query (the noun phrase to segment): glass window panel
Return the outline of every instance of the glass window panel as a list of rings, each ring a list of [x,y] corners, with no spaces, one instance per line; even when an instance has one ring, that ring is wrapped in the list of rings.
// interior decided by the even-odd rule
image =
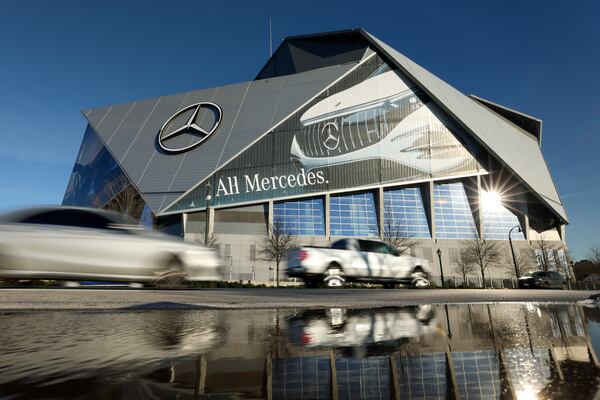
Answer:
[[[477,231],[473,216],[463,184],[459,182],[454,183],[440,184],[434,185],[434,204],[436,223],[436,237],[443,239],[473,239],[478,237]]]
[[[330,374],[329,357],[325,356],[305,356],[299,357],[274,359],[273,364],[273,397],[281,399],[325,399],[329,397],[331,379]]]
[[[392,229],[401,236],[427,238],[431,237],[422,198],[420,188],[414,187],[412,188],[403,188],[384,191],[384,221],[385,227]]]
[[[361,193],[342,196],[332,196],[330,202],[332,211],[330,216],[331,232],[332,236],[352,236],[375,237],[379,235],[374,197],[372,192]],[[332,210],[340,210],[335,212]]]
[[[290,201],[274,203],[273,208],[274,220],[282,222],[284,230],[292,234],[302,236],[325,236],[324,221],[324,207],[322,199],[308,199],[304,200]]]
[[[474,352],[453,352],[452,357],[454,362],[457,382],[460,394],[462,398],[475,399],[500,399],[500,377],[499,364],[496,352],[492,351],[476,351]]]
[[[500,198],[489,194],[490,193],[482,190],[482,201],[483,235],[485,239],[496,240],[508,240],[508,235],[511,229],[516,226],[521,226],[517,216],[502,203]],[[511,239],[516,240],[526,240],[521,228],[521,233],[514,229],[511,235]]]

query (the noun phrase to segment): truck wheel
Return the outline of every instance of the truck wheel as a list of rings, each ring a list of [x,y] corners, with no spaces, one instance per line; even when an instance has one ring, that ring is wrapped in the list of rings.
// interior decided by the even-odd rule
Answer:
[[[427,273],[423,271],[424,270],[420,267],[416,267],[411,275],[411,285],[415,288],[425,288],[430,286],[430,281]]]
[[[337,276],[333,276],[331,277],[326,277],[325,279],[325,283],[327,287],[342,287],[344,282],[342,278]]]
[[[333,264],[328,267],[324,278],[324,282],[327,287],[342,287],[345,281],[342,277],[342,271],[340,266],[336,264]]]

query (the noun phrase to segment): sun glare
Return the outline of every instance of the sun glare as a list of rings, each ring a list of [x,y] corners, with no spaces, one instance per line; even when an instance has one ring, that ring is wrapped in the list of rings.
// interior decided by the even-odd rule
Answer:
[[[515,393],[516,397],[517,400],[537,400],[537,396],[532,387],[525,387],[524,389]]]
[[[482,191],[481,196],[481,202],[483,207],[489,210],[498,210],[503,208],[502,201],[502,197],[499,192],[489,191]]]

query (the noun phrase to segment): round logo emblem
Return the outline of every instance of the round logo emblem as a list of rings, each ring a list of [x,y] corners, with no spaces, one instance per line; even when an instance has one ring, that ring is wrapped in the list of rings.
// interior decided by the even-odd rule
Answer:
[[[323,145],[330,151],[332,151],[338,148],[340,140],[339,133],[339,128],[336,122],[332,121],[325,124],[322,129],[321,132],[325,137],[323,141]]]
[[[171,153],[178,153],[188,151],[194,148],[200,144],[216,131],[220,124],[222,119],[222,110],[217,104],[209,102],[200,102],[186,107],[176,113],[167,120],[159,132],[157,139],[160,148],[166,152]],[[201,125],[198,120],[201,109],[213,113],[214,118],[209,128]],[[169,142],[174,143],[182,136],[191,137],[191,143],[184,146],[172,144],[170,146]],[[186,118],[181,118],[182,115],[187,113],[191,114]]]

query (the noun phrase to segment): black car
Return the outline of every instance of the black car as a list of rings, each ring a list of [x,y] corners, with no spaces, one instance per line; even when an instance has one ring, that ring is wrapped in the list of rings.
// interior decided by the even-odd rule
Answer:
[[[518,284],[519,288],[532,288],[555,289],[562,289],[566,288],[566,278],[557,271],[536,271],[534,272],[530,272],[518,279]]]

